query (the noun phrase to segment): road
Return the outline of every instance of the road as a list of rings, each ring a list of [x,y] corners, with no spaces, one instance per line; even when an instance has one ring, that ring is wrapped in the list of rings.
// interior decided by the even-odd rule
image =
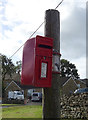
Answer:
[[[25,105],[42,105],[42,103],[40,102],[30,102],[32,101],[29,102]]]
[[[29,105],[42,105],[42,103],[40,102],[33,102],[29,101],[28,103],[24,104],[12,105],[8,105],[4,106],[0,105],[0,109],[1,108],[13,107],[14,105],[14,107],[18,106]]]

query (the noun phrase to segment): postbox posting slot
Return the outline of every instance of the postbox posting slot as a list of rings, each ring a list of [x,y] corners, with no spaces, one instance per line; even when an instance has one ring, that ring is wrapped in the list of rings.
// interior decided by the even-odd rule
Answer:
[[[38,47],[50,49],[53,47],[47,45],[39,44]]]

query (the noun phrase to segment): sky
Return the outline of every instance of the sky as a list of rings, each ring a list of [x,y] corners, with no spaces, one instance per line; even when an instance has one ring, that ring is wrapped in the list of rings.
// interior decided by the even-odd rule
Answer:
[[[45,16],[45,11],[49,9],[55,9],[55,8],[59,3],[62,0],[0,0],[0,53],[6,55],[8,58],[12,56],[15,51],[22,45],[26,42],[26,41],[31,35],[39,26],[44,20]],[[63,0],[63,2],[57,9],[60,13],[60,49],[61,55],[62,53],[61,59],[65,59],[76,65],[76,67],[80,76],[81,79],[86,78],[86,0]],[[14,63],[17,61],[22,60],[22,52],[23,48],[22,48],[11,58]],[[36,37],[34,36],[38,35],[44,36],[44,25],[42,25],[42,27],[31,37]]]

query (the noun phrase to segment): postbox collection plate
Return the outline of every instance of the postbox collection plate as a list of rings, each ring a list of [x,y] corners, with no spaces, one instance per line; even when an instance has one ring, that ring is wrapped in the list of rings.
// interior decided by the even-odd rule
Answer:
[[[47,76],[47,63],[42,62],[41,65],[41,78],[46,78]]]

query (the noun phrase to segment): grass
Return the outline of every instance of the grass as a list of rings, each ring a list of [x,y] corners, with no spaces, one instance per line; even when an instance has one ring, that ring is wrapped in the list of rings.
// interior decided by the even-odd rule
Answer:
[[[40,106],[36,105],[38,106],[27,106],[23,105],[25,106],[16,106],[4,108],[2,108],[2,118],[18,118],[18,119],[19,120],[19,118],[23,118],[22,120],[25,118],[31,118],[33,119],[31,120],[35,120],[32,118],[39,118],[41,119],[42,117],[42,106],[38,105]],[[64,120],[73,120],[73,119],[61,119]],[[8,120],[6,119],[1,119],[4,120]],[[83,120],[81,119],[77,119],[78,120]],[[7,103],[6,105],[8,105]],[[88,120],[87,118],[86,120]],[[74,120],[77,120],[75,119]]]
[[[2,111],[2,118],[42,118],[42,106],[15,106],[17,107],[13,107],[3,108]]]

